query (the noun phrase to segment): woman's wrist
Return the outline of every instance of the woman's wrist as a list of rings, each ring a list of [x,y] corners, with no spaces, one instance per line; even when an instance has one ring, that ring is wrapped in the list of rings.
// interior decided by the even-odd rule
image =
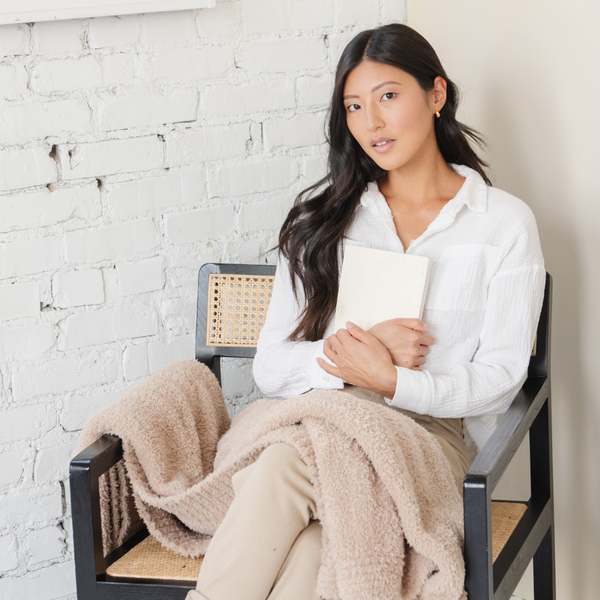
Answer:
[[[373,390],[385,398],[391,399],[395,396],[398,375],[396,367],[392,365],[386,369],[377,380],[377,389]]]

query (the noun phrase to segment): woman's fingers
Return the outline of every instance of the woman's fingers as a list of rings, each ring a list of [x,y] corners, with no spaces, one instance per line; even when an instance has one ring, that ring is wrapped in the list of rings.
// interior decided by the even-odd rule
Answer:
[[[341,377],[340,370],[340,369],[336,367],[331,365],[321,358],[320,357],[316,359],[316,360],[321,368],[327,372],[329,374],[337,377]]]
[[[428,332],[431,328],[430,326],[424,323],[420,319],[412,318],[394,318],[382,323],[389,323],[390,325],[401,326],[416,331],[423,332]]]
[[[428,333],[420,333],[420,344],[422,345],[429,346],[434,345],[435,341],[432,335]]]
[[[426,358],[423,356],[417,356],[413,361],[413,366],[421,366],[425,364],[426,362]]]
[[[400,322],[400,324],[408,328],[412,329],[416,331],[426,332],[430,330],[430,326],[424,323],[419,319],[398,319]]]
[[[337,353],[336,344],[339,349],[340,345],[339,340],[335,334],[324,340],[323,351],[326,357],[333,362],[335,362],[335,357]]]
[[[373,337],[365,331],[359,326],[351,322],[346,322],[347,331],[351,337],[356,339],[361,342],[366,343]]]

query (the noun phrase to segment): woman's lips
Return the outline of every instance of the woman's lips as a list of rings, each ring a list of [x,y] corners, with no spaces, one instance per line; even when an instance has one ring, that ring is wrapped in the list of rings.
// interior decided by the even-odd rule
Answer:
[[[373,141],[372,143],[372,147],[375,151],[379,153],[383,153],[387,151],[392,148],[396,140],[391,139],[387,138],[381,138]]]

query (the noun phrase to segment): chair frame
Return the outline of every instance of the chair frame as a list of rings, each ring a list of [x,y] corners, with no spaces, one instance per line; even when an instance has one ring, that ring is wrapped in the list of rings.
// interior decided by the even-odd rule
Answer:
[[[555,600],[554,549],[554,533],[549,361],[549,352],[552,279],[547,274],[545,299],[538,329],[537,353],[530,361],[528,377],[499,425],[474,461],[464,479],[466,589],[470,600],[508,600],[530,561],[534,559],[534,586],[535,600]],[[106,574],[106,568],[149,535],[145,528],[138,532],[108,556],[103,557],[99,489],[99,477],[123,458],[121,439],[111,435],[104,435],[72,459],[70,467],[70,480],[77,593],[79,600],[183,600],[193,585],[188,581],[129,578],[113,578]],[[496,561],[492,561],[492,543],[491,494],[528,431],[530,439],[531,497],[526,511]],[[221,384],[221,357],[254,357],[256,348],[223,348],[206,345],[208,277],[211,273],[273,275],[276,267],[268,265],[208,264],[199,270],[195,358],[210,367]]]

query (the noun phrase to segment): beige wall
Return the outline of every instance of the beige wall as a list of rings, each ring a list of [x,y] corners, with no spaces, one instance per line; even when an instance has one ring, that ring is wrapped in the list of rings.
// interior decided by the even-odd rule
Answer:
[[[481,131],[487,138],[494,184],[522,198],[532,207],[538,222],[548,271],[554,276],[553,349],[553,397],[554,463],[556,506],[557,599],[562,600],[593,600],[600,597],[600,350],[600,276],[600,106],[600,3],[596,0],[573,0],[569,3],[552,0],[453,0],[408,0],[408,22],[432,43],[449,74],[465,92],[461,118]],[[517,588],[523,598],[533,600],[528,583]]]

